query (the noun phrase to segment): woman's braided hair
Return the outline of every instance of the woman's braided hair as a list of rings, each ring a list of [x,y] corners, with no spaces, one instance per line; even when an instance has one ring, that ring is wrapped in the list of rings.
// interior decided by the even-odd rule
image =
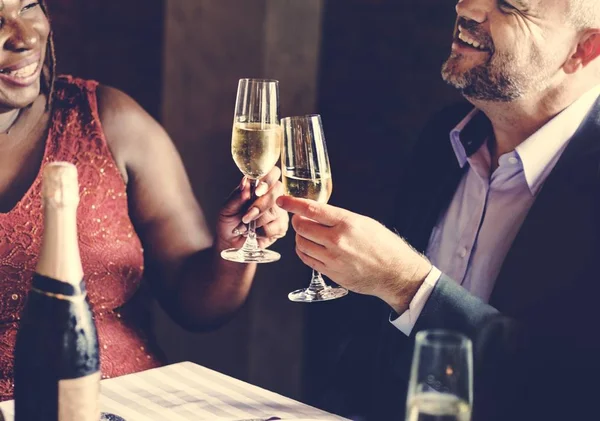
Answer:
[[[56,75],[56,60],[54,43],[52,30],[51,30],[48,38],[41,81],[41,88],[47,97],[46,109],[48,109],[51,105],[54,92],[54,87]],[[40,0],[40,6],[49,21],[50,19],[46,0]]]

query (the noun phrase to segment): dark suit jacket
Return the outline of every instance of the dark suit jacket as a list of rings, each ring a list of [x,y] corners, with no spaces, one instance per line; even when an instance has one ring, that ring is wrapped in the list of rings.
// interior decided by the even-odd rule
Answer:
[[[390,309],[383,306],[369,312],[380,312],[378,329],[366,322],[352,339],[343,344],[340,359],[324,403],[328,408],[354,418],[373,419],[403,419],[414,334],[421,329],[446,328],[464,332],[474,339],[476,352],[475,403],[475,420],[512,419],[546,420],[575,418],[556,418],[561,410],[566,411],[576,403],[558,399],[573,388],[600,393],[600,318],[597,314],[600,284],[600,99],[570,142],[536,198],[504,262],[488,305],[469,294],[452,280],[443,275],[427,303],[409,339],[388,323]],[[449,132],[473,107],[461,105],[446,110],[438,115],[428,124],[416,146],[413,159],[400,186],[396,210],[391,223],[417,250],[425,251],[431,232],[441,213],[449,204],[464,172],[459,166],[449,140]],[[476,151],[490,128],[489,121],[481,114],[463,131],[468,155]],[[549,410],[541,417],[541,402]]]

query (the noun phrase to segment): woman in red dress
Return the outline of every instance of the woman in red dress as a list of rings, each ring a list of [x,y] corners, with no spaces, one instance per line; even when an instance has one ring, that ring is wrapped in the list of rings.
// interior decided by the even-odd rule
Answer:
[[[220,259],[220,250],[241,246],[244,240],[236,229],[241,224],[250,199],[249,183],[242,181],[223,206],[213,238],[193,194],[179,155],[165,130],[133,100],[121,91],[97,83],[67,76],[55,77],[54,49],[45,3],[28,0],[0,0],[0,206],[0,400],[13,398],[13,350],[20,316],[36,264],[43,229],[40,192],[42,166],[50,161],[70,161],[78,167],[81,198],[78,213],[80,251],[89,295],[100,339],[102,372],[104,377],[113,377],[158,366],[164,361],[150,334],[141,285],[142,275],[171,317],[186,328],[199,330],[215,327],[227,320],[246,299],[256,268],[255,264],[245,266]],[[260,197],[251,205],[261,212],[246,216],[255,218],[261,234],[260,245],[266,247],[285,234],[288,226],[288,214],[275,206],[275,198],[283,192],[277,167],[264,178]]]

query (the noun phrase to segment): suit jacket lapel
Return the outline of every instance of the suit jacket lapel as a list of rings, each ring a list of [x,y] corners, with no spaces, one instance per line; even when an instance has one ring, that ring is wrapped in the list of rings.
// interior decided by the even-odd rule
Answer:
[[[407,220],[407,227],[402,234],[409,243],[417,250],[424,253],[426,250],[432,230],[436,223],[441,211],[446,207],[452,198],[453,194],[457,187],[464,171],[456,164],[447,168],[444,177],[437,178],[436,182],[432,182],[432,185],[425,187],[423,191],[427,191],[427,195],[420,195],[412,204],[412,209]]]
[[[528,312],[535,311],[536,303],[542,302],[545,296],[560,294],[561,289],[566,289],[595,257],[598,235],[598,200],[600,196],[599,173],[600,151],[600,100],[598,100],[587,118],[572,139],[546,181],[528,214],[504,262],[491,298],[491,303],[501,311],[514,316],[522,316]]]
[[[402,189],[399,207],[405,207],[405,213],[402,234],[414,248],[424,253],[427,247],[432,229],[436,224],[441,213],[449,204],[467,167],[461,168],[459,164],[449,138],[450,132],[467,113],[462,107],[463,113],[459,119],[451,118],[448,123],[439,125],[430,136],[434,139],[424,139],[424,143],[428,146],[413,163],[415,167],[411,173],[416,175],[409,180],[409,185]],[[482,113],[477,113],[461,133],[461,140],[468,156],[478,150],[490,132],[491,126],[486,116]],[[410,197],[410,203],[402,203],[402,197]]]

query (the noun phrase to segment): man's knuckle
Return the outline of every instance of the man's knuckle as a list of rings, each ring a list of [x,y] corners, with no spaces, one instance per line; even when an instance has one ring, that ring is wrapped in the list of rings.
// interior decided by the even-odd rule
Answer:
[[[338,248],[342,247],[344,243],[344,236],[340,231],[336,231],[331,235],[330,240],[331,244],[332,244]]]
[[[314,216],[318,214],[319,213],[319,209],[318,204],[314,203],[309,203],[307,206],[307,213],[312,216]]]

